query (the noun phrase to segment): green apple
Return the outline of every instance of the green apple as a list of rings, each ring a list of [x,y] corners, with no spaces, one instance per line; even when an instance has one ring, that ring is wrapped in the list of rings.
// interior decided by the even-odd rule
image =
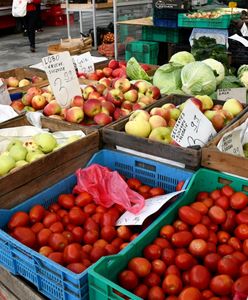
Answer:
[[[39,149],[44,153],[48,153],[52,151],[57,145],[57,141],[53,135],[49,133],[43,132],[45,133],[41,133],[34,136],[33,139],[38,146],[38,150]]]
[[[133,111],[129,118],[129,121],[134,121],[135,119],[135,121],[140,119],[148,121],[150,117],[150,115],[147,111],[141,110],[136,110],[134,111]]]
[[[25,160],[26,156],[28,151],[27,150],[24,146],[20,145],[15,145],[11,147],[9,151],[9,155],[13,158],[15,159],[15,161]]]
[[[151,131],[151,126],[149,122],[147,120],[140,118],[130,121],[128,121],[125,125],[125,132],[131,135],[139,137],[144,137],[144,138],[148,137]]]
[[[15,167],[15,161],[11,156],[7,155],[1,155],[0,158],[0,176],[2,176],[6,174],[12,169]]]
[[[46,155],[40,150],[38,149],[35,150],[32,150],[28,151],[26,158],[26,161],[30,163]]]
[[[216,111],[210,110],[206,110],[204,113],[205,116],[211,121],[213,117],[216,113]]]
[[[171,133],[172,129],[169,127],[157,127],[152,130],[149,136],[149,139],[156,141],[158,141],[166,144],[170,144],[172,142]]]
[[[209,96],[205,95],[196,95],[195,98],[199,99],[202,103],[203,110],[209,110],[213,108],[214,104],[212,100]]]
[[[23,146],[29,151],[36,150],[38,149],[38,145],[32,140],[34,139],[30,139],[26,141],[23,143]]]
[[[9,151],[11,147],[18,145],[22,146],[22,141],[17,139],[14,139],[8,144],[7,149]]]
[[[177,108],[174,108],[170,109],[170,118],[176,120],[178,119],[181,113],[181,111]]]
[[[29,163],[25,160],[20,160],[16,162],[15,167],[21,167],[28,164]]]

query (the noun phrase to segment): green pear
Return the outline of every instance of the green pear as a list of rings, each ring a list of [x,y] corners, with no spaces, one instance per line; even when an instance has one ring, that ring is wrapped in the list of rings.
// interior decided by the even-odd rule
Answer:
[[[22,146],[22,141],[17,139],[13,139],[8,145],[7,148],[8,152],[13,146],[19,145]]]
[[[40,150],[38,149],[35,150],[32,150],[28,151],[26,158],[26,161],[30,163],[46,155]]]
[[[23,143],[23,146],[29,151],[36,150],[38,149],[38,145],[32,140],[34,139],[30,139],[26,141]]]
[[[0,176],[2,176],[6,174],[12,169],[15,167],[15,161],[11,156],[7,155],[1,155],[0,158]]]
[[[20,145],[17,144],[17,145],[12,146],[9,151],[9,155],[13,158],[15,159],[15,161],[25,160],[26,156],[28,151],[27,150],[24,146]]]
[[[48,133],[44,132],[46,133],[41,133],[34,136],[33,139],[38,146],[39,149],[44,153],[48,153],[52,151],[57,145],[57,141],[52,134]]]

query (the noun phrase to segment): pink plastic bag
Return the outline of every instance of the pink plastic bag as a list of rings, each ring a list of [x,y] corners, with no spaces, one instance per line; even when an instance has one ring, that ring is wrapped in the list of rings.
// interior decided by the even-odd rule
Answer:
[[[78,193],[85,191],[89,192],[93,197],[96,203],[108,208],[109,207],[116,203],[124,207],[128,211],[135,214],[137,213],[144,207],[145,201],[144,197],[129,188],[127,184],[120,175],[117,171],[111,171],[106,167],[96,164],[92,164],[91,166],[83,169],[76,170],[77,181],[77,185],[74,187],[73,192]]]

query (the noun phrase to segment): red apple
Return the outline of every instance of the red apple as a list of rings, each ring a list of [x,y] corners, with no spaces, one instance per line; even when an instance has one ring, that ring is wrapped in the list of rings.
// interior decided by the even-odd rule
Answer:
[[[11,106],[11,107],[17,111],[22,111],[24,109],[24,105],[21,100],[14,100],[16,101],[12,101]]]
[[[99,79],[98,75],[95,73],[90,73],[86,75],[86,77],[89,81],[90,80],[98,81]]]
[[[30,106],[31,105],[31,101],[33,97],[33,95],[29,94],[25,93],[27,94],[24,94],[21,100],[25,107],[26,106]]]
[[[119,67],[119,62],[113,59],[111,59],[108,64],[108,67],[114,70],[115,69]]]
[[[105,113],[103,112],[101,112],[99,113],[94,116],[94,122],[98,125],[104,126],[112,122],[112,117]]]
[[[32,83],[38,83],[43,81],[43,78],[39,76],[34,75],[33,77],[32,75],[32,80],[31,78]]]
[[[132,102],[136,102],[138,99],[138,94],[137,90],[133,89],[132,89],[128,90],[128,91],[124,93],[124,99],[127,101]]]
[[[94,86],[90,85],[86,86],[83,90],[83,97],[86,101],[87,100],[89,95],[91,92],[95,91],[95,90]]]
[[[98,80],[104,77],[104,74],[102,70],[100,69],[96,69],[95,72],[98,77]]]
[[[98,99],[101,95],[99,92],[95,91],[91,92],[88,96],[88,99]]]
[[[138,102],[141,102],[145,104],[146,106],[151,104],[155,102],[155,99],[152,98],[148,96],[145,95],[140,97],[139,98]]]
[[[150,84],[145,81],[141,80],[137,80],[139,81],[136,81],[134,85],[137,90],[141,93],[145,94],[148,89],[150,86]]]
[[[122,101],[121,108],[126,109],[130,111],[134,110],[133,109],[133,103],[129,101],[124,101],[123,103]]]
[[[142,102],[136,102],[138,103],[134,103],[133,106],[133,111],[143,109],[146,107],[146,104]]]
[[[111,85],[111,80],[108,78],[104,77],[100,79],[99,82],[100,83],[104,85],[106,86],[104,87],[110,87]]]
[[[70,106],[72,107],[74,106],[83,107],[84,101],[84,100],[82,96],[74,96],[73,100],[71,102]]]
[[[115,120],[117,120],[130,114],[130,111],[125,109],[117,108],[115,109],[117,110],[115,110],[113,115]]]
[[[69,108],[66,112],[66,121],[68,121],[74,123],[78,123],[82,122],[82,121],[84,117],[84,113],[82,108],[80,107],[75,107],[77,106]]]
[[[130,89],[131,85],[130,81],[126,78],[120,78],[115,82],[114,87],[115,89],[119,89],[120,90],[124,93],[128,91]]]
[[[122,68],[118,68],[114,70],[113,69],[112,75],[115,79],[116,78],[126,77],[126,71]]]
[[[145,95],[157,100],[158,99],[159,99],[161,95],[160,92],[159,88],[158,88],[155,86],[150,86],[147,90],[145,94]]]
[[[113,89],[109,91],[106,97],[106,100],[111,102],[116,106],[120,106],[124,99],[123,93],[118,89]]]
[[[113,114],[115,110],[115,106],[112,102],[104,100],[102,102],[101,100],[102,112],[103,112],[107,113],[108,111],[108,114],[112,115]]]
[[[50,102],[45,106],[43,111],[44,115],[49,116],[53,115],[57,115],[61,113],[61,107],[57,101],[55,100],[53,100]]]
[[[97,114],[101,112],[101,101],[100,101],[97,99],[87,99],[89,100],[85,101],[83,109],[85,114],[90,117],[94,117]]]
[[[192,98],[189,98],[186,102],[190,101],[202,111],[203,110],[203,106],[201,101],[199,99],[191,97]]]
[[[5,81],[7,82],[7,86],[10,87],[14,87],[12,88],[18,87],[19,83],[19,80],[15,77],[10,77]]]
[[[170,119],[170,111],[169,109],[165,109],[161,107],[155,107],[151,109],[150,114],[151,115],[158,115],[164,118],[165,120],[169,121]]]
[[[102,69],[104,76],[109,77],[111,76],[112,72],[112,68],[108,67],[104,67],[106,68],[103,68],[103,71]]]
[[[37,110],[41,110],[42,109],[46,106],[47,102],[45,97],[41,95],[36,95],[32,98],[31,103],[32,107]]]
[[[32,87],[27,90],[27,94],[33,95],[33,96],[37,95],[41,95],[43,92],[40,88],[36,87]]]
[[[96,91],[102,95],[102,94],[104,91],[106,87],[104,84],[98,83],[94,85],[96,86],[95,87]]]

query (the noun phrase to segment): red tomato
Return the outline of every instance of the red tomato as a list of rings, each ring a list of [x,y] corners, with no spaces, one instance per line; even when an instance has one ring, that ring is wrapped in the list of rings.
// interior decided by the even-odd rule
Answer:
[[[163,292],[162,288],[158,286],[155,286],[153,287],[149,290],[147,299],[150,300],[164,300],[165,298],[164,292]]]
[[[232,210],[228,210],[226,213],[226,219],[225,221],[221,226],[224,231],[231,232],[234,228],[236,224],[235,218],[236,216],[235,212]]]
[[[245,239],[243,243],[243,253],[248,256],[248,239]]]
[[[187,225],[185,222],[184,222],[180,220],[176,220],[173,224],[173,226],[176,230],[177,231],[188,231],[189,229],[188,223]]]
[[[138,190],[138,193],[142,194],[146,193],[150,193],[149,192],[151,188],[150,186],[146,185],[141,185],[140,187],[139,185],[137,192]]]
[[[212,278],[210,284],[210,288],[214,294],[216,294],[222,296],[230,295],[231,293],[233,282],[230,276],[229,275],[221,274],[222,275],[218,275]]]
[[[93,248],[93,246],[88,244],[84,245],[83,244],[82,249],[83,251],[89,254]]]
[[[157,245],[162,249],[167,248],[171,248],[171,246],[170,242],[163,238],[159,237],[155,239],[153,243]]]
[[[167,266],[174,264],[175,260],[176,254],[175,250],[174,250],[170,248],[164,248],[162,251],[161,255],[161,259],[166,265]]]
[[[215,253],[216,251],[216,245],[215,244],[211,242],[207,242],[208,253]]]
[[[196,287],[201,290],[208,288],[211,276],[207,268],[201,265],[197,265],[193,266],[189,273],[189,277],[190,283],[191,286]]]
[[[182,282],[179,276],[172,274],[168,274],[164,279],[162,283],[162,288],[164,292],[165,293],[171,295],[176,295],[180,293],[183,287]]]
[[[74,224],[70,224],[69,214],[67,212],[67,214],[63,216],[62,221],[63,225],[66,226],[67,229],[70,230],[73,228],[69,229],[68,226],[76,226]]]
[[[99,230],[99,226],[92,218],[88,218],[88,220],[87,218],[84,224],[84,226],[83,226],[86,231],[91,230],[97,230],[97,231]]]
[[[129,243],[127,242],[125,243],[124,243],[120,246],[120,250],[121,250],[128,246]]]
[[[55,251],[63,251],[66,246],[67,246],[68,242],[66,238],[64,237],[62,233],[52,233],[49,237],[48,242],[49,246]]]
[[[228,185],[227,185],[221,188],[221,194],[222,194],[228,197],[228,198],[232,196],[234,193],[234,192],[233,188]]]
[[[48,242],[49,238],[52,233],[50,229],[46,228],[44,228],[40,231],[39,232],[37,236],[37,240],[40,246],[44,246],[48,244]]]
[[[207,242],[202,239],[193,239],[189,246],[189,252],[193,255],[199,257],[203,257],[208,253],[208,249]]]
[[[61,208],[59,204],[58,203],[54,203],[50,205],[48,209],[50,212],[54,212],[57,213],[60,209]]]
[[[108,209],[100,205],[98,205],[96,209],[96,213],[98,213],[105,214],[108,210]]]
[[[239,267],[238,262],[236,258],[230,255],[226,255],[219,260],[218,265],[218,273],[220,274],[224,274],[228,275],[233,278],[234,278],[238,275],[239,271]]]
[[[108,242],[107,241],[103,239],[100,239],[96,241],[93,245],[93,247],[96,246],[101,247],[107,249],[105,248],[108,244]]]
[[[193,238],[193,236],[191,232],[187,231],[179,231],[181,232],[174,233],[172,236],[171,240],[172,244],[176,247],[185,247],[189,245]]]
[[[152,272],[153,272],[159,275],[159,276],[163,276],[161,275],[165,274],[166,268],[166,264],[160,259],[157,259],[153,260],[151,264],[152,264]]]
[[[91,230],[87,231],[84,235],[83,239],[84,243],[89,244],[93,244],[98,240],[99,236],[99,235],[98,231],[94,230]]]
[[[195,202],[191,204],[190,207],[191,207],[197,211],[202,215],[206,215],[208,211],[208,207],[202,202]]]
[[[247,260],[247,258],[245,254],[239,251],[236,251],[231,254],[231,255],[237,259],[239,263],[239,265],[240,265]]]
[[[41,205],[37,205],[33,206],[29,212],[29,217],[31,222],[34,223],[42,221],[43,217],[44,219],[45,213],[45,208]]]
[[[51,213],[47,214],[43,220],[43,222],[44,226],[48,228],[54,223],[58,221],[58,216],[54,213]]]
[[[86,220],[88,216],[80,207],[74,207],[70,209],[69,214],[69,219],[72,224],[76,225],[80,225],[84,224],[84,223]]]
[[[80,244],[76,243],[71,243],[73,244],[67,245],[64,249],[63,254],[64,262],[67,264],[76,263],[81,261],[82,257],[82,249]]]
[[[118,279],[120,283],[121,286],[128,290],[132,290],[136,288],[138,284],[138,278],[136,274],[133,271],[129,270],[124,270],[118,275]]]
[[[211,230],[209,230],[209,235],[208,242],[213,242],[211,243],[217,244],[218,241],[217,234]]]
[[[221,195],[221,191],[219,190],[215,190],[210,193],[210,196],[213,200],[217,200]]]
[[[153,197],[161,195],[164,195],[165,194],[165,190],[163,188],[159,187],[154,187],[150,189],[149,192],[150,196]]]
[[[98,224],[101,224],[102,222],[103,217],[103,213],[96,213],[92,215],[91,218],[93,220]]]
[[[53,249],[51,247],[47,246],[44,246],[39,249],[39,253],[47,257],[48,257],[49,254],[53,252]]]
[[[72,232],[68,231],[63,231],[62,233],[65,238],[67,239],[69,245],[70,244],[74,241],[74,238]]]
[[[220,224],[224,223],[226,219],[226,215],[224,210],[220,207],[215,205],[213,206],[209,209],[208,215],[212,221],[216,224]]]
[[[244,262],[240,267],[239,273],[240,271],[239,275],[242,276],[248,275],[248,260]]]
[[[222,256],[224,256],[230,254],[234,252],[234,250],[231,246],[226,244],[221,244],[223,245],[219,245],[217,249],[217,252]]]
[[[202,300],[202,297],[200,292],[197,288],[193,287],[186,287],[179,295],[178,300]]]
[[[149,287],[158,286],[160,285],[161,279],[159,275],[155,273],[151,272],[143,278],[143,283],[147,286]]]
[[[245,295],[248,295],[248,283],[247,285],[248,279],[248,275],[244,276],[243,276],[238,279],[234,282],[233,289],[234,292],[238,292]]]
[[[138,277],[144,277],[150,273],[151,269],[151,263],[146,259],[142,257],[135,257],[130,260],[128,264],[128,268],[136,273]]]
[[[202,224],[199,224],[195,225],[192,229],[192,233],[194,237],[194,238],[199,238],[201,239],[208,240],[209,234],[208,228],[204,225]]]
[[[31,228],[32,231],[36,234],[44,228],[44,225],[40,222],[33,224]]]
[[[207,198],[202,201],[202,202],[206,207],[210,208],[212,205],[213,207],[213,204],[214,202],[212,198]]]
[[[91,203],[93,200],[93,199],[92,195],[87,192],[88,191],[84,191],[82,192],[76,196],[75,200],[75,204],[80,207],[82,207],[86,206],[86,205]]]
[[[218,198],[215,202],[215,204],[225,210],[227,210],[228,209],[230,204],[229,199],[227,196],[222,195],[222,196]]]
[[[248,239],[248,225],[246,224],[241,224],[237,226],[234,232],[236,237],[241,240],[243,240]]]
[[[59,209],[57,212],[57,214],[62,220],[64,216],[68,215],[68,212],[64,209]]]
[[[17,212],[12,215],[8,223],[8,228],[12,230],[16,227],[24,226],[28,225],[29,221],[29,215],[25,212],[19,211],[21,212]]]
[[[209,193],[207,192],[199,192],[196,197],[196,201],[200,201],[204,200],[204,199],[209,197]]]
[[[94,203],[89,203],[91,204],[87,204],[84,208],[84,212],[89,215],[93,215],[96,211],[96,204]]]
[[[242,249],[242,244],[239,239],[235,237],[231,237],[228,241],[228,245],[230,245],[234,250],[238,251]]]
[[[139,285],[134,289],[133,293],[137,296],[143,299],[146,299],[148,294],[149,289],[148,288],[145,284],[141,284]]]
[[[52,224],[49,228],[53,233],[62,233],[64,230],[63,224],[60,222],[56,222]]]
[[[195,225],[201,222],[201,219],[202,217],[200,213],[191,207],[187,206],[183,206],[179,208],[178,213],[181,220],[190,225]]]
[[[179,268],[175,265],[170,265],[166,270],[165,275],[173,274],[179,276],[180,278],[181,274]]]
[[[219,243],[221,244],[225,243],[223,244],[227,243],[230,238],[230,234],[224,231],[218,231],[217,234],[217,238]]]
[[[72,263],[68,265],[67,264],[66,268],[73,272],[77,274],[79,274],[86,270],[86,266],[85,266],[81,263]]]
[[[209,217],[205,215],[202,217],[201,223],[199,223],[204,225],[209,229],[210,224],[211,226],[211,221]]]
[[[64,263],[63,258],[63,253],[59,252],[53,252],[49,254],[48,257],[48,258],[61,265],[65,264]]]
[[[179,181],[175,189],[177,191],[181,191],[185,183],[185,181]]]
[[[169,240],[170,240],[172,236],[175,232],[175,228],[171,225],[166,225],[162,227],[160,231],[160,236]]]
[[[90,259],[92,262],[96,262],[98,260],[103,256],[106,256],[107,252],[105,249],[106,248],[97,247],[93,247],[90,254]]]
[[[248,212],[242,211],[240,213],[236,215],[236,220],[237,224],[247,224],[248,226]]]
[[[84,233],[85,233],[83,228],[79,226],[74,227],[71,231],[73,236],[73,240],[78,243],[82,243],[84,235]]]
[[[114,239],[111,243],[111,244],[117,248],[118,250],[123,243],[123,240],[120,238],[118,237]]]
[[[104,213],[102,219],[102,226],[115,226],[116,220],[117,220],[113,214],[108,213]]]
[[[190,285],[189,272],[190,271],[184,271],[182,274],[182,278],[181,276],[184,286],[189,286]]]
[[[213,295],[212,291],[208,290],[203,290],[205,291],[202,291],[203,300],[206,300],[211,298],[212,296],[213,298],[214,293]]]
[[[36,237],[34,233],[30,228],[19,226],[20,227],[15,227],[13,231],[13,234],[16,239],[23,244],[31,248],[35,247],[36,243]]]
[[[130,239],[130,241],[132,241],[140,234],[136,233],[132,235]]]
[[[158,245],[154,244],[149,244],[151,245],[146,246],[143,251],[143,253],[144,257],[151,261],[157,259],[159,259],[161,255],[161,249]]]
[[[129,187],[130,188],[134,190],[138,190],[138,188],[142,185],[141,181],[135,178],[131,178],[127,180],[127,184]]]
[[[71,194],[61,194],[58,198],[58,204],[62,207],[66,209],[71,209],[75,204],[75,197]]]
[[[103,226],[100,233],[101,238],[105,240],[110,243],[111,242],[116,238],[117,234],[117,232],[114,226]]]
[[[130,229],[128,228],[130,227],[128,227],[124,225],[125,226],[119,226],[117,229],[117,236],[123,240],[126,241],[130,241],[130,239],[132,235],[132,233]]]
[[[116,207],[111,207],[108,211],[108,213],[112,215],[117,219],[119,218],[120,214],[121,214],[119,209]]]
[[[248,197],[245,193],[241,192],[235,192],[230,198],[230,204],[233,209],[241,210],[245,208],[248,204]]]
[[[175,263],[178,268],[185,271],[186,270],[188,270],[193,267],[196,263],[196,262],[192,255],[188,253],[183,253],[178,255],[177,255],[175,259]]]
[[[112,244],[108,244],[105,246],[105,250],[106,250],[108,255],[110,255],[117,254],[119,251],[119,249],[113,245]]]
[[[215,253],[211,253],[207,254],[204,258],[204,264],[208,270],[212,272],[216,272],[217,271],[218,263],[219,259],[220,261],[221,256],[219,254]]]

